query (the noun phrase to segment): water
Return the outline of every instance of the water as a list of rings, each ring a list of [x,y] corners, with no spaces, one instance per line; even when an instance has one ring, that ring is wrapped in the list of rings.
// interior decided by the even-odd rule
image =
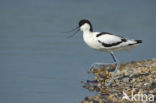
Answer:
[[[118,34],[122,34],[126,37],[139,39],[143,39],[143,44],[137,48],[130,52],[124,52],[116,53],[116,55],[121,62],[127,62],[133,60],[148,59],[156,57],[155,35],[156,21],[156,11],[155,0],[148,1],[146,0],[131,1],[125,0],[108,0],[110,1],[104,0],[96,1],[92,0],[88,1],[80,0],[68,0],[64,1],[54,0],[2,0],[0,3],[0,102],[3,103],[73,103],[83,99],[86,95],[94,95],[82,88],[81,80],[86,80],[90,77],[87,73],[90,65],[95,62],[111,62],[112,60],[109,54],[105,53],[101,53],[88,48],[82,40],[82,33],[80,33],[75,37],[70,39],[66,39],[66,37],[72,34],[63,34],[62,32],[70,30],[77,26],[78,20],[86,18],[92,22],[94,31],[106,31]]]

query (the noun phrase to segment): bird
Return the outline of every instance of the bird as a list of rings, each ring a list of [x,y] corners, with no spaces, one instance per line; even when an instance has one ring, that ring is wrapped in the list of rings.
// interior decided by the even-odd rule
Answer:
[[[93,27],[90,21],[86,19],[83,19],[79,21],[78,26],[78,27],[73,30],[77,30],[76,29],[78,30],[71,36],[75,35],[78,31],[82,31],[83,33],[83,39],[86,44],[91,48],[99,51],[110,53],[111,56],[113,60],[116,65],[115,69],[112,75],[112,77],[108,83],[107,82],[106,86],[110,86],[111,85],[113,81],[117,71],[118,71],[119,65],[119,61],[114,54],[114,52],[124,50],[128,50],[134,48],[143,42],[141,41],[143,40],[136,40],[127,38],[120,36],[118,36],[108,32],[95,32],[93,31]],[[91,68],[95,66],[96,65],[102,65],[106,63],[95,63],[93,64],[92,64]]]

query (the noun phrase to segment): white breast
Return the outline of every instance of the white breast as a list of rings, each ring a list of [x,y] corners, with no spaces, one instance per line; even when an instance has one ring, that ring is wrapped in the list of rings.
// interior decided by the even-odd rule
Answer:
[[[83,35],[83,39],[87,45],[91,48],[98,50],[100,50],[101,46],[98,41],[97,41],[95,36],[97,36],[90,32],[84,32]]]

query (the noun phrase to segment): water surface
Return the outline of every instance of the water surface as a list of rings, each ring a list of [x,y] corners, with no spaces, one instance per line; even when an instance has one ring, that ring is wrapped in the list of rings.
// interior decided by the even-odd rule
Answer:
[[[77,26],[78,20],[86,18],[92,22],[94,31],[105,31],[131,38],[142,39],[144,43],[132,51],[116,53],[116,55],[121,62],[126,62],[134,60],[148,59],[156,57],[155,35],[156,21],[156,5],[155,7],[156,2],[153,0],[148,1],[144,0],[133,1],[123,0],[113,1],[115,0],[104,0],[96,1],[92,0],[88,1],[80,0],[65,0],[67,1],[51,0],[4,0],[0,2],[0,102],[3,103],[73,103],[83,99],[86,95],[93,95],[81,87],[80,80],[86,80],[90,77],[87,73],[91,64],[95,62],[111,62],[112,59],[108,53],[101,53],[88,48],[82,39],[82,31],[75,37],[70,39],[66,39],[66,37],[72,34],[66,34],[61,32],[70,30]]]

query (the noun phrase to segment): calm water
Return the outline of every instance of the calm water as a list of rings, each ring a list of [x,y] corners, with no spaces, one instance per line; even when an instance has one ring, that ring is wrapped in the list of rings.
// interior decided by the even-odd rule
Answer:
[[[148,59],[156,57],[156,32],[155,34],[156,26],[156,1],[154,0],[146,1],[148,0],[117,0],[101,0],[97,1],[93,0],[66,0],[62,1],[56,0],[1,0],[0,3],[0,102],[3,103],[75,103],[82,99],[88,95],[92,95],[86,90],[82,88],[81,80],[86,80],[90,77],[87,73],[90,65],[95,62],[111,62],[112,60],[109,54],[105,53],[102,53],[92,50],[86,46],[82,39],[82,33],[80,33],[72,39],[66,39],[67,36],[72,35],[61,33],[67,31],[77,26],[78,20],[86,18],[93,22],[92,23],[95,31],[106,31],[122,35],[131,38],[142,39],[143,43],[142,45],[130,52],[119,52],[115,54],[121,62],[125,62],[133,60]]]

